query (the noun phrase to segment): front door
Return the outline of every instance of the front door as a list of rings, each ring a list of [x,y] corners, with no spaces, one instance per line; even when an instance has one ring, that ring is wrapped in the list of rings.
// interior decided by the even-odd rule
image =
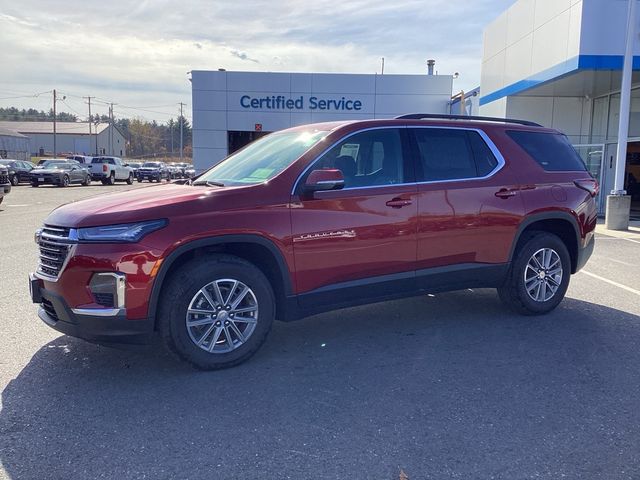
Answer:
[[[339,168],[345,177],[345,187],[340,190],[318,192],[307,196],[300,189],[293,200],[291,209],[297,289],[302,307],[312,308],[330,300],[333,304],[352,303],[355,297],[380,298],[391,297],[402,291],[412,290],[415,284],[417,189],[414,179],[414,168],[404,153],[406,128],[378,128],[355,133],[336,145],[314,162],[298,184],[303,185],[310,171],[325,168]]]

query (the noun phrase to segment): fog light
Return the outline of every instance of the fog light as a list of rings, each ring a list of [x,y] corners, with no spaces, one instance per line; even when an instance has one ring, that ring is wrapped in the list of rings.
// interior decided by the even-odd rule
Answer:
[[[110,308],[124,309],[125,305],[125,285],[126,277],[124,273],[116,272],[105,272],[103,273],[97,273],[92,276],[89,286],[91,292],[94,298],[96,303],[102,306]]]

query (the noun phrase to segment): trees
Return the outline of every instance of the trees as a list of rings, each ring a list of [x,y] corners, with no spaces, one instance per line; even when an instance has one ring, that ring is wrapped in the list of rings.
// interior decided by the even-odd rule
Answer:
[[[127,140],[127,148],[126,155],[130,157],[137,157],[157,155],[163,155],[179,156],[180,138],[180,126],[182,122],[184,157],[191,157],[192,129],[189,122],[185,117],[170,118],[166,123],[160,124],[155,121],[149,121],[139,118],[120,118],[114,119],[114,124],[123,134]],[[0,120],[9,121],[53,121],[53,111],[46,112],[33,109],[19,109],[15,107],[0,108]],[[57,122],[70,122],[87,121],[86,117],[80,120],[76,115],[65,112],[57,112]],[[107,115],[93,114],[89,119],[93,124],[100,123],[109,123],[110,119]]]

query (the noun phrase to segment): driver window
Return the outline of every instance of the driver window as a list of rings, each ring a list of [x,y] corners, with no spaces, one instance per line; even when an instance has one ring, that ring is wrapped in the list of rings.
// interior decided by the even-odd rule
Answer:
[[[352,135],[331,149],[318,161],[315,168],[335,168],[342,171],[345,183],[344,189],[397,184],[406,182],[403,162],[401,138],[399,129],[395,128],[369,130]]]

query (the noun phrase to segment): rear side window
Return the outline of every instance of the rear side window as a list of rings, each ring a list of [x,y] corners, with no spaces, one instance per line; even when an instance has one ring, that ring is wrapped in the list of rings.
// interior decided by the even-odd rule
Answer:
[[[417,128],[412,130],[418,151],[423,181],[452,181],[464,179],[484,177],[494,170],[498,164],[497,160],[487,145],[477,132],[460,129],[430,128]]]
[[[586,168],[584,163],[568,140],[566,136],[556,133],[524,131],[509,130],[505,132],[531,157],[546,171],[585,171]]]

